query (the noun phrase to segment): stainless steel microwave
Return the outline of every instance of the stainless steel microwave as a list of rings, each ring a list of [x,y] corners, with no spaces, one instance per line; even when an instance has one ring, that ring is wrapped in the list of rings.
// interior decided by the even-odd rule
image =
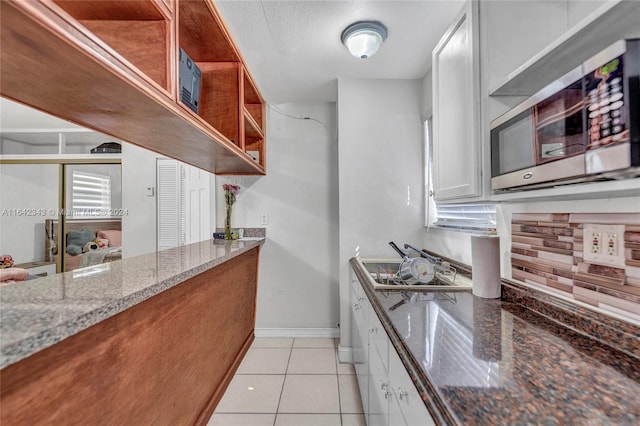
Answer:
[[[491,123],[491,148],[492,188],[499,191],[529,189],[595,180],[640,176],[640,39],[618,41],[557,80]]]

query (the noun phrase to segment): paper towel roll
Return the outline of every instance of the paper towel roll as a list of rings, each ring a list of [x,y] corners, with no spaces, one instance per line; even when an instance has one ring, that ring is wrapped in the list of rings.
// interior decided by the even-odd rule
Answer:
[[[500,252],[499,237],[495,236],[479,236],[471,235],[472,255],[472,293],[478,297],[487,298],[499,298],[501,294],[500,265]]]

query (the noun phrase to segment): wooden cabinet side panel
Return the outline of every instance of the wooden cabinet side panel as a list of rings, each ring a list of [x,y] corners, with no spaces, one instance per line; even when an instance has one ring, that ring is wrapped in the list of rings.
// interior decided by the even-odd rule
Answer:
[[[194,277],[121,313],[28,358],[0,371],[2,409],[0,415],[0,424],[145,424],[168,425],[193,424],[211,414],[254,336],[258,248]]]

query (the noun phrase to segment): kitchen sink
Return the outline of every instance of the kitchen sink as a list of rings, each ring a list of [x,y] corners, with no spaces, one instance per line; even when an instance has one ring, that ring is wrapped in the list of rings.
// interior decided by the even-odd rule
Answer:
[[[470,278],[464,276],[453,268],[445,264],[439,264],[435,265],[435,276],[431,282],[424,284],[408,285],[399,277],[398,272],[403,260],[399,259],[366,259],[356,258],[358,265],[369,279],[369,282],[374,289],[389,289],[414,290],[412,291],[425,290],[429,291],[436,290],[456,291],[459,290],[471,290],[472,286],[472,282]]]

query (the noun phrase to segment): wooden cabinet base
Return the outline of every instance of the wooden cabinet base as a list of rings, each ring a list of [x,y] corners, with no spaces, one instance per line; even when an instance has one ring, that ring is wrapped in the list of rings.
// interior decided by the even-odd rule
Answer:
[[[206,424],[254,337],[258,257],[260,249],[256,248],[184,282],[53,346],[0,371],[1,401],[0,424],[13,425],[58,424],[153,425],[179,425]]]

